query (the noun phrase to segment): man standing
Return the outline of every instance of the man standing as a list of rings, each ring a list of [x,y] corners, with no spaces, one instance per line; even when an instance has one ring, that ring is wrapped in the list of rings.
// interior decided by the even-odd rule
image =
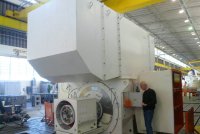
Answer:
[[[146,130],[147,130],[147,134],[153,134],[152,123],[153,116],[156,103],[157,103],[156,94],[154,90],[149,88],[148,87],[147,83],[143,81],[140,84],[141,89],[144,91],[143,96],[143,103],[142,103],[144,115]]]
[[[5,112],[1,99],[0,100],[0,113],[4,114],[3,113]]]

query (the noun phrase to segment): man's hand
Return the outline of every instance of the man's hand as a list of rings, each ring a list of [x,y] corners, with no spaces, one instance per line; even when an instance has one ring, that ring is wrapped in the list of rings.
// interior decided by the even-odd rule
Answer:
[[[142,106],[146,106],[148,105],[142,102]]]

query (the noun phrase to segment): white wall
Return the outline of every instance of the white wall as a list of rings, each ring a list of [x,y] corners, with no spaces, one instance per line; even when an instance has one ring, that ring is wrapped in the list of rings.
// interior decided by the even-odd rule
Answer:
[[[26,49],[25,48],[21,48],[10,46],[0,44],[0,56],[5,56],[14,57],[18,57],[25,58],[27,56]],[[16,51],[19,51],[19,55],[16,54]]]

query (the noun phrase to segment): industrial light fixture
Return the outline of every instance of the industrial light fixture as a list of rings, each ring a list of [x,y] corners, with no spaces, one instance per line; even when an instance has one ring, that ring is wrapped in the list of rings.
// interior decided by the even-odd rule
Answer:
[[[34,4],[35,4],[39,3],[35,0],[27,0],[25,1],[30,2]]]
[[[194,27],[190,26],[189,25],[188,30],[193,30],[193,28]]]
[[[198,40],[198,38],[193,38],[196,40]]]
[[[191,32],[192,35],[196,35],[196,33],[195,32]]]
[[[172,0],[172,2],[176,2],[176,0]]]
[[[197,42],[197,44],[200,44],[200,42]]]
[[[179,9],[179,14],[185,13],[184,12],[184,10],[182,8],[180,11]]]
[[[187,19],[183,22],[188,23],[190,21]]]

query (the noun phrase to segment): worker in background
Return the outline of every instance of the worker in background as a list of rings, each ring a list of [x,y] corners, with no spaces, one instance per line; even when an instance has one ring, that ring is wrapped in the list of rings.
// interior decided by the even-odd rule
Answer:
[[[0,100],[0,113],[4,114],[3,113],[5,112],[1,99]]]
[[[144,115],[146,130],[147,130],[147,134],[153,134],[152,123],[154,112],[155,106],[157,102],[156,95],[155,91],[152,89],[148,88],[148,86],[146,82],[142,81],[140,84],[140,86],[143,91],[143,101],[142,103]]]

